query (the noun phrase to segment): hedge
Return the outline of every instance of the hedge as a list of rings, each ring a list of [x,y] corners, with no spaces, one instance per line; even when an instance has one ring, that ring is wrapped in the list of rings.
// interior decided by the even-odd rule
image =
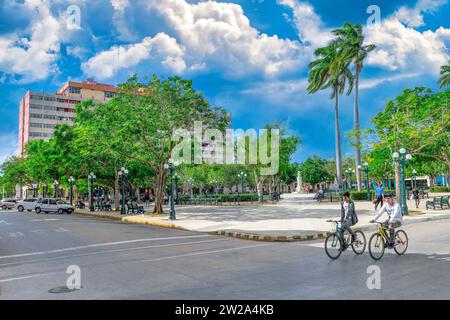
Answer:
[[[450,192],[450,186],[432,186],[434,187],[430,187],[429,191],[432,192]]]
[[[207,198],[216,198],[222,201],[223,202],[231,202],[235,201],[236,197],[239,201],[257,201],[259,196],[255,193],[247,193],[245,194],[220,194],[196,195],[192,196],[192,198],[202,199]],[[179,199],[187,199],[191,198],[191,196],[185,196],[187,195],[183,196],[180,196]]]
[[[350,195],[351,199],[356,200],[367,200],[367,190],[363,190],[361,191],[350,191]],[[395,193],[396,194],[394,189],[385,189],[383,190],[384,194],[385,194],[389,192],[393,194],[395,197]],[[372,200],[375,196],[375,190],[371,189],[370,190],[370,199]],[[343,192],[339,192],[339,195],[342,199],[342,196]]]

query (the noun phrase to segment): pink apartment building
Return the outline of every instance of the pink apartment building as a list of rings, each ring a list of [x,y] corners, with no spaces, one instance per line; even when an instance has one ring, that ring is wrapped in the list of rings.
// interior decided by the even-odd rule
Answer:
[[[75,116],[75,106],[79,103],[86,100],[91,99],[101,102],[106,102],[118,92],[118,89],[112,85],[98,83],[91,79],[81,82],[74,82],[70,81],[65,84],[54,94],[36,93],[28,91],[20,102],[19,129],[18,155],[22,156],[27,142],[38,139],[48,140],[52,135],[56,126],[63,123],[71,124]]]

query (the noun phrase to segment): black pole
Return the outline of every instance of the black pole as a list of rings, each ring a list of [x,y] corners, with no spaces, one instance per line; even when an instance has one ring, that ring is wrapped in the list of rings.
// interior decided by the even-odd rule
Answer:
[[[70,205],[73,206],[73,183],[74,182],[70,181]]]
[[[122,200],[121,203],[121,213],[122,215],[125,214],[125,176],[124,178],[125,173],[122,173],[121,177],[120,181],[121,179]]]
[[[176,215],[174,205],[174,200],[173,195],[174,197],[173,188],[173,167],[172,163],[169,164],[170,182],[170,215],[169,219],[172,220],[176,220]]]

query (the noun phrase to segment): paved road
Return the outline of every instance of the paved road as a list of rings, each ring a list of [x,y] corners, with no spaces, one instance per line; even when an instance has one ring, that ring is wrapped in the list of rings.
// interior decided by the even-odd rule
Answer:
[[[273,243],[248,241],[185,231],[129,224],[107,220],[78,216],[8,212],[0,211],[0,299],[253,299],[406,298],[421,299],[450,298],[450,219],[404,226],[411,239],[407,255],[400,257],[390,252],[379,262],[373,262],[367,253],[361,257],[345,251],[338,261],[330,261],[325,255],[322,242]],[[65,286],[68,277],[67,268],[72,265],[80,266],[82,289],[73,292],[49,293]],[[368,290],[366,283],[368,277],[367,268],[372,265],[379,265],[381,273],[381,290]]]

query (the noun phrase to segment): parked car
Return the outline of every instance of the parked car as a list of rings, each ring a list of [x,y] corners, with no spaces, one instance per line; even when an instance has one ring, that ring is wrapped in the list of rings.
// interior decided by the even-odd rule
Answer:
[[[67,213],[70,214],[74,211],[74,207],[62,200],[53,198],[40,198],[36,203],[35,207],[35,211],[38,215],[42,212],[48,213],[51,212],[56,212],[59,214]]]
[[[23,212],[24,210],[31,211],[35,209],[36,202],[38,201],[38,198],[28,198],[26,199],[20,200],[16,202],[15,207],[19,212]]]
[[[15,199],[5,199],[7,198],[0,200],[0,206],[2,210],[13,209],[15,205],[17,200]]]

